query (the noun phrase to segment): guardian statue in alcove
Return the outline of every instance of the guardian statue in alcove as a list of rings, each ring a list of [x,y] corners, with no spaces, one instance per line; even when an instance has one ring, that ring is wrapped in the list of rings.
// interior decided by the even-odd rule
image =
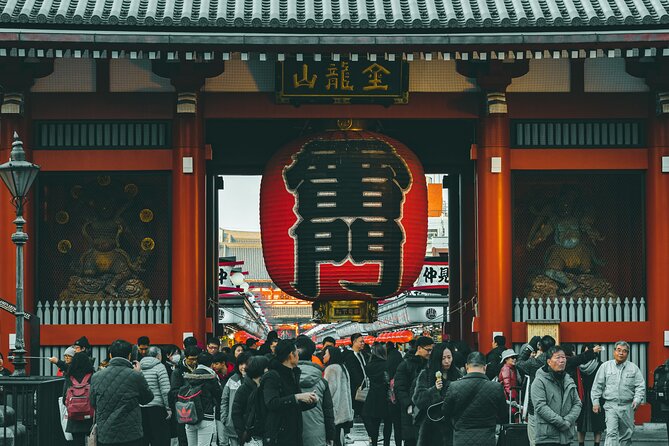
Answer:
[[[531,208],[532,213],[535,217],[526,244],[527,250],[533,250],[545,245],[546,240],[552,241],[545,249],[544,260],[539,273],[530,278],[526,294],[527,298],[568,297],[576,299],[603,298],[609,299],[618,297],[611,284],[597,272],[597,267],[603,265],[604,261],[596,255],[595,248],[597,243],[603,241],[604,237],[594,226],[595,219],[583,202],[576,187],[564,187],[556,197],[540,208]]]

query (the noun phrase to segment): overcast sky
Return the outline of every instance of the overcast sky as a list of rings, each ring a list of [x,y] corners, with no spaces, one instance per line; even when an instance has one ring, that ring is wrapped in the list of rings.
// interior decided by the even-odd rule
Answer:
[[[219,192],[219,226],[225,229],[254,231],[259,231],[259,197],[261,176],[224,176],[224,190]]]

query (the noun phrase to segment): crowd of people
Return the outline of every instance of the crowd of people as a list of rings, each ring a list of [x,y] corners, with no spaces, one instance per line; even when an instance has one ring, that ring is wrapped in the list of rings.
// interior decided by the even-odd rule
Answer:
[[[630,445],[634,426],[634,411],[645,399],[645,381],[638,367],[628,360],[629,346],[625,341],[616,342],[612,361],[600,361],[601,346],[588,344],[578,354],[571,345],[559,346],[551,336],[534,337],[517,352],[507,347],[504,336],[496,336],[489,354],[472,351],[463,342],[438,342],[427,336],[416,337],[401,353],[392,342],[366,345],[362,334],[351,335],[351,348],[340,349],[333,338],[326,338],[319,350],[310,338],[281,339],[272,331],[261,347],[255,339],[226,348],[214,337],[201,347],[193,336],[185,339],[182,346],[152,346],[148,337],[140,337],[135,345],[119,339],[109,347],[109,356],[95,369],[90,346],[85,337],[75,341],[63,360],[50,358],[66,378],[63,399],[68,419],[64,428],[76,446],[85,445],[85,439],[94,429],[98,444],[208,446],[343,446],[352,442],[350,434],[354,422],[363,422],[371,446],[382,441],[384,446],[394,446],[495,445],[499,434],[510,423],[527,423],[527,438],[531,445],[571,445],[577,432],[579,445],[584,445],[586,432],[594,432],[594,446],[600,445],[602,433],[606,432],[606,445]],[[90,409],[82,401],[86,384],[90,382]]]

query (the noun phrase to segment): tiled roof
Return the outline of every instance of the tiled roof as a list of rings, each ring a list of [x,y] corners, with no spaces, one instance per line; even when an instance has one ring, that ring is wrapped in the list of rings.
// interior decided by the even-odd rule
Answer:
[[[665,0],[0,0],[0,26],[31,24],[69,27],[92,26],[96,28],[111,26],[193,28],[197,27],[244,28],[262,32],[269,29],[290,29],[317,33],[319,29],[338,30],[361,30],[372,29],[403,30],[420,28],[444,30],[498,28],[525,28],[529,29],[582,26],[649,26],[669,23],[669,2]]]

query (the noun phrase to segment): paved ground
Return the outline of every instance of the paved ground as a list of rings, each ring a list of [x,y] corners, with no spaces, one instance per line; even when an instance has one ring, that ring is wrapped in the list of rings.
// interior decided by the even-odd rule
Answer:
[[[633,440],[633,446],[651,446],[668,445],[666,428],[664,424],[648,424],[641,426],[637,426]],[[356,423],[351,433],[351,438],[355,441],[349,446],[369,446],[366,432],[363,425]],[[586,446],[592,446],[592,436],[586,437]],[[378,445],[383,445],[381,438]],[[396,446],[393,441],[390,446]],[[605,443],[602,441],[602,445]]]

